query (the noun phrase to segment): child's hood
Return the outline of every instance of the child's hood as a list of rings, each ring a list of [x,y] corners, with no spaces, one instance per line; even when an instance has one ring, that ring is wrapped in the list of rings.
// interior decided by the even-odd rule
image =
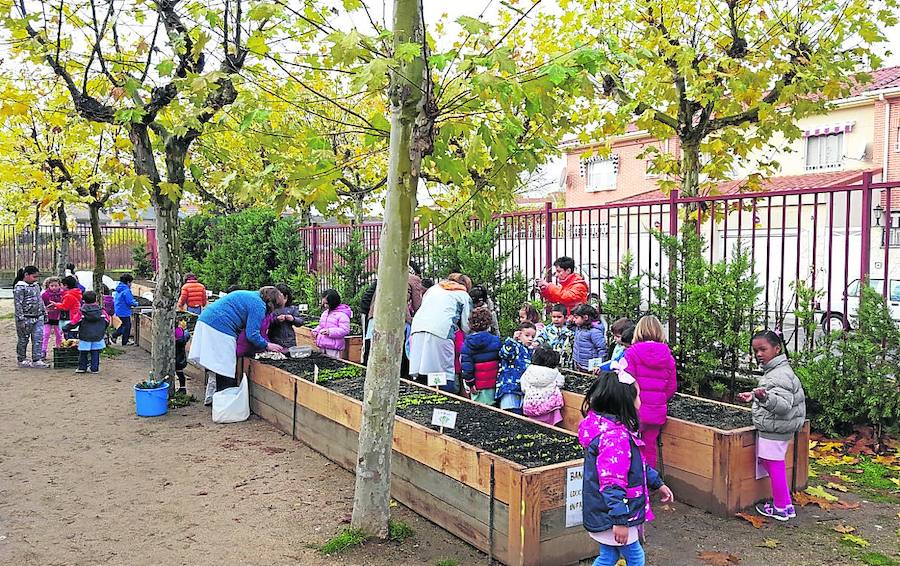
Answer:
[[[549,386],[555,383],[560,375],[558,369],[531,364],[526,370],[527,378],[528,382],[532,385],[539,388]],[[525,378],[523,375],[523,381]]]
[[[103,319],[102,309],[98,304],[94,303],[95,304],[87,304],[83,305],[81,310],[82,314],[82,320],[89,321],[97,321]]]
[[[72,289],[68,289],[64,292],[64,296],[71,295],[79,302],[82,300],[82,291],[77,287]]]
[[[629,358],[638,357],[643,365],[649,368],[665,368],[672,364],[672,355],[669,347],[666,343],[649,341],[647,342],[638,342],[628,347],[626,351]]]
[[[351,309],[348,305],[344,304],[340,304],[335,308],[329,311],[329,315],[333,313],[340,313],[345,314],[348,318],[352,320],[353,313]]]
[[[466,344],[470,350],[499,350],[500,346],[500,342],[499,338],[488,331],[481,331],[470,334],[466,338]]]
[[[602,434],[623,434],[628,435],[629,431],[622,423],[607,417],[599,415],[590,410],[587,415],[580,424],[578,434],[580,443],[583,447],[587,448],[596,437]]]

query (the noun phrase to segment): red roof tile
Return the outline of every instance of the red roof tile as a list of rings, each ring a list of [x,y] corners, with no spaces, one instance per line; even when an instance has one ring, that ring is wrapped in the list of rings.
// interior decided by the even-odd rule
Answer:
[[[763,180],[760,192],[772,193],[800,189],[811,189],[815,188],[851,184],[859,182],[866,171],[880,172],[880,169],[863,170],[820,172],[800,175],[773,177]],[[610,202],[610,204],[619,203],[631,203],[661,200],[668,198],[659,188],[646,192]],[[737,194],[754,192],[746,190],[745,179],[720,182],[717,186],[716,194]],[[900,206],[900,190],[896,190],[897,198],[892,194],[892,204],[896,200]]]
[[[871,73],[872,81],[863,85],[854,85],[849,96],[856,96],[868,92],[880,90],[893,87],[900,87],[900,66],[895,66],[891,67],[886,67],[876,70]]]

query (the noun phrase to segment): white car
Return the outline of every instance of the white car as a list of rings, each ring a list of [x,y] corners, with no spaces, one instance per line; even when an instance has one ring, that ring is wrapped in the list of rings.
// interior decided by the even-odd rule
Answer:
[[[858,279],[849,284],[845,292],[847,308],[844,313],[844,297],[834,298],[831,310],[822,313],[821,324],[824,332],[828,333],[838,330],[847,330],[856,319],[860,301],[860,281]],[[888,300],[887,304],[890,311],[891,317],[894,321],[900,323],[900,276],[894,275],[888,282]],[[868,284],[881,294],[884,289],[884,278],[870,278]]]

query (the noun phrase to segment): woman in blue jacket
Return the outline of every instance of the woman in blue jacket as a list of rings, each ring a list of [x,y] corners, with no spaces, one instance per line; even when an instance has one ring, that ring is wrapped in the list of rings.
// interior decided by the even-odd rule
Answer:
[[[118,337],[122,336],[122,345],[129,345],[132,326],[132,308],[138,306],[130,287],[134,277],[127,273],[120,276],[119,281],[114,294],[114,313],[121,321],[121,325],[111,335],[110,341],[115,343]]]

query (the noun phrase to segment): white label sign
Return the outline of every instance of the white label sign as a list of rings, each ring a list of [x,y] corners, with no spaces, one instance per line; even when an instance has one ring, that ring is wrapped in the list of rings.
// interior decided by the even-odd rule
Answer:
[[[309,307],[308,304],[303,303],[305,304],[298,304],[297,307],[299,312],[303,312],[304,313],[309,311]]]
[[[583,466],[567,468],[566,475],[567,479],[566,484],[566,528],[574,527],[582,524],[582,500]]]
[[[316,383],[318,382],[319,369],[318,365],[314,364],[314,374],[313,376],[314,378],[313,382]]]
[[[599,369],[603,363],[603,358],[593,358],[589,359],[588,366],[589,371],[594,371]]]
[[[434,409],[431,424],[437,426],[454,430],[457,416],[457,412],[441,409]]]
[[[433,373],[428,373],[427,375],[428,385],[433,387],[442,386],[447,384],[447,374],[444,372],[435,372]]]

